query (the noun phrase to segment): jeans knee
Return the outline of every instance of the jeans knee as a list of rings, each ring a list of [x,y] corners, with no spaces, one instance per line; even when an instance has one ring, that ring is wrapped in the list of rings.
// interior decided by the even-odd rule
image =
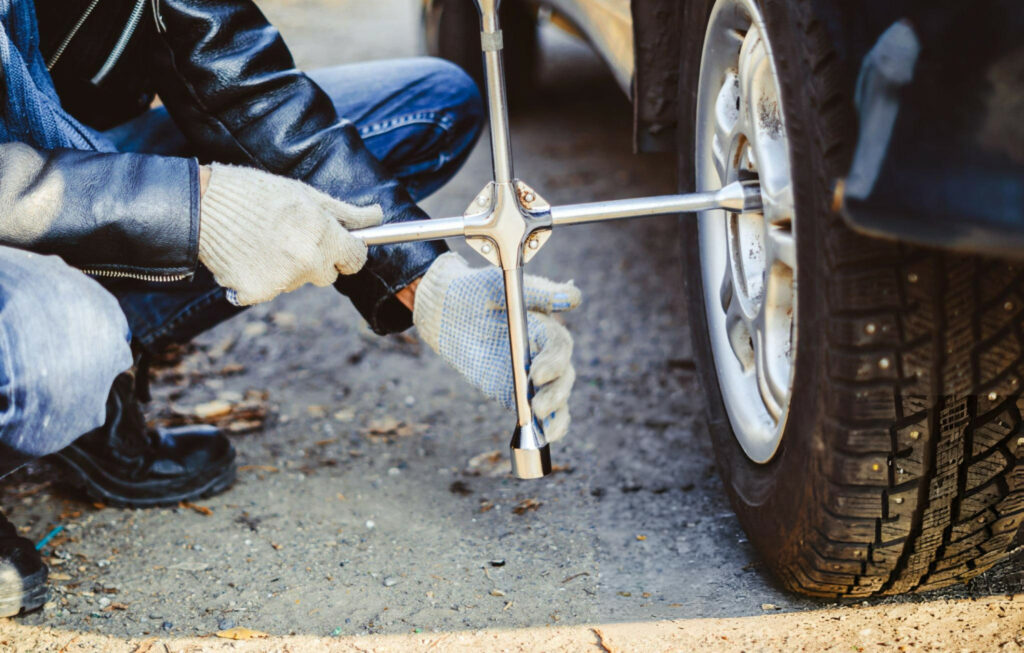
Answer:
[[[481,133],[485,118],[484,104],[479,88],[474,80],[459,66],[449,61],[438,58],[430,58],[430,70],[428,76],[430,88],[441,97],[447,111],[454,117],[455,129],[470,147]]]
[[[54,257],[47,257],[0,247],[0,428],[0,443],[5,449],[27,457],[36,457],[59,450],[81,435],[101,425],[105,419],[107,397],[114,378],[132,365],[130,335],[125,317],[114,297],[93,280]]]

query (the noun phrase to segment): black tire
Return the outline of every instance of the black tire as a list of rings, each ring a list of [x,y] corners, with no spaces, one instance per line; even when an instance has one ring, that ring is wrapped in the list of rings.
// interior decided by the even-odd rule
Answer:
[[[1019,265],[916,248],[854,234],[830,208],[833,182],[847,169],[855,134],[851,99],[822,24],[815,19],[811,0],[760,0],[780,78],[795,193],[799,271],[796,368],[789,420],[777,455],[765,465],[747,459],[732,431],[720,391],[707,330],[695,222],[686,221],[685,233],[689,311],[699,372],[708,400],[708,423],[721,476],[741,522],[765,564],[787,589],[809,595],[838,598],[929,590],[972,578],[1000,560],[1011,546],[1024,516],[1024,397],[1024,276]],[[688,2],[681,28],[683,51],[680,72],[680,184],[693,191],[695,107],[701,48],[712,1]]]
[[[480,31],[479,14],[472,0],[430,0],[424,3],[423,16],[423,27],[426,50],[428,54],[446,59],[460,66],[477,82],[482,94],[485,93],[482,55],[480,47]],[[515,109],[525,105],[534,86],[539,54],[538,28],[535,7],[523,0],[504,0],[499,12],[505,47],[503,54],[510,109]]]

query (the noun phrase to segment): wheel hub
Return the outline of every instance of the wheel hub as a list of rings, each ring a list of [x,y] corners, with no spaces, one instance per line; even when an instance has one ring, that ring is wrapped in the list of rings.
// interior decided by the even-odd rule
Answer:
[[[779,447],[785,427],[791,396],[796,333],[796,262],[795,223],[788,142],[772,51],[760,11],[752,0],[719,0],[712,10],[702,54],[697,113],[696,184],[703,188],[740,180],[758,180],[762,190],[763,209],[724,217],[719,211],[702,214],[699,225],[700,252],[708,326],[718,379],[734,433],[747,456],[757,462],[768,462]]]

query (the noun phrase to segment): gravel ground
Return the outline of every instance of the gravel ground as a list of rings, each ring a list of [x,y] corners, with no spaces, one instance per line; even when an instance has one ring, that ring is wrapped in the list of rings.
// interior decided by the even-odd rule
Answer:
[[[583,308],[565,318],[576,339],[572,434],[553,451],[561,471],[540,482],[517,482],[505,476],[503,455],[514,418],[482,400],[412,336],[377,338],[367,333],[356,312],[332,291],[306,289],[249,312],[206,335],[154,384],[153,414],[215,402],[265,404],[270,412],[263,430],[234,436],[243,468],[236,488],[197,507],[135,511],[92,506],[47,486],[51,471],[41,464],[20,472],[0,487],[2,506],[30,539],[40,539],[59,524],[66,528],[47,549],[54,577],[54,596],[43,612],[0,623],[0,648],[19,650],[151,650],[154,636],[170,651],[215,648],[316,650],[331,642],[342,649],[480,648],[599,650],[598,623],[608,651],[672,648],[872,648],[886,644],[986,649],[1024,646],[1024,555],[1020,554],[965,586],[944,592],[847,607],[827,606],[780,592],[764,573],[729,507],[715,470],[702,420],[702,398],[691,366],[676,223],[667,219],[575,228],[555,235],[530,270],[576,281],[586,295]],[[673,158],[631,155],[630,106],[588,49],[558,34],[545,33],[546,63],[538,88],[544,103],[515,117],[512,126],[518,173],[554,203],[672,192]],[[418,53],[417,11],[414,0],[347,1],[267,0],[260,3],[282,30],[304,67]],[[434,216],[459,214],[491,175],[486,142],[450,186],[424,204]],[[254,628],[280,639],[234,644],[202,637],[234,627]]]

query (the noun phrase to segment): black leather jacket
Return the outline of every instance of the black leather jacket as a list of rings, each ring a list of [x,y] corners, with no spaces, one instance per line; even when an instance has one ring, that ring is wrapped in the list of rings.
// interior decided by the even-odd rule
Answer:
[[[102,130],[144,111],[157,92],[201,160],[249,165],[304,181],[333,196],[360,205],[380,203],[389,222],[427,218],[401,186],[366,149],[354,125],[338,118],[329,97],[295,66],[283,39],[250,0],[36,0],[44,58],[54,63],[50,68],[66,110],[85,122]],[[133,154],[102,154],[72,151],[40,152],[21,144],[0,144],[0,243],[62,256],[68,262],[101,275],[170,278],[191,274],[196,267],[199,224],[198,168],[196,160]],[[371,247],[368,264],[359,274],[341,277],[337,284],[379,334],[403,329],[411,325],[411,315],[393,295],[421,274],[445,248],[443,242]]]

